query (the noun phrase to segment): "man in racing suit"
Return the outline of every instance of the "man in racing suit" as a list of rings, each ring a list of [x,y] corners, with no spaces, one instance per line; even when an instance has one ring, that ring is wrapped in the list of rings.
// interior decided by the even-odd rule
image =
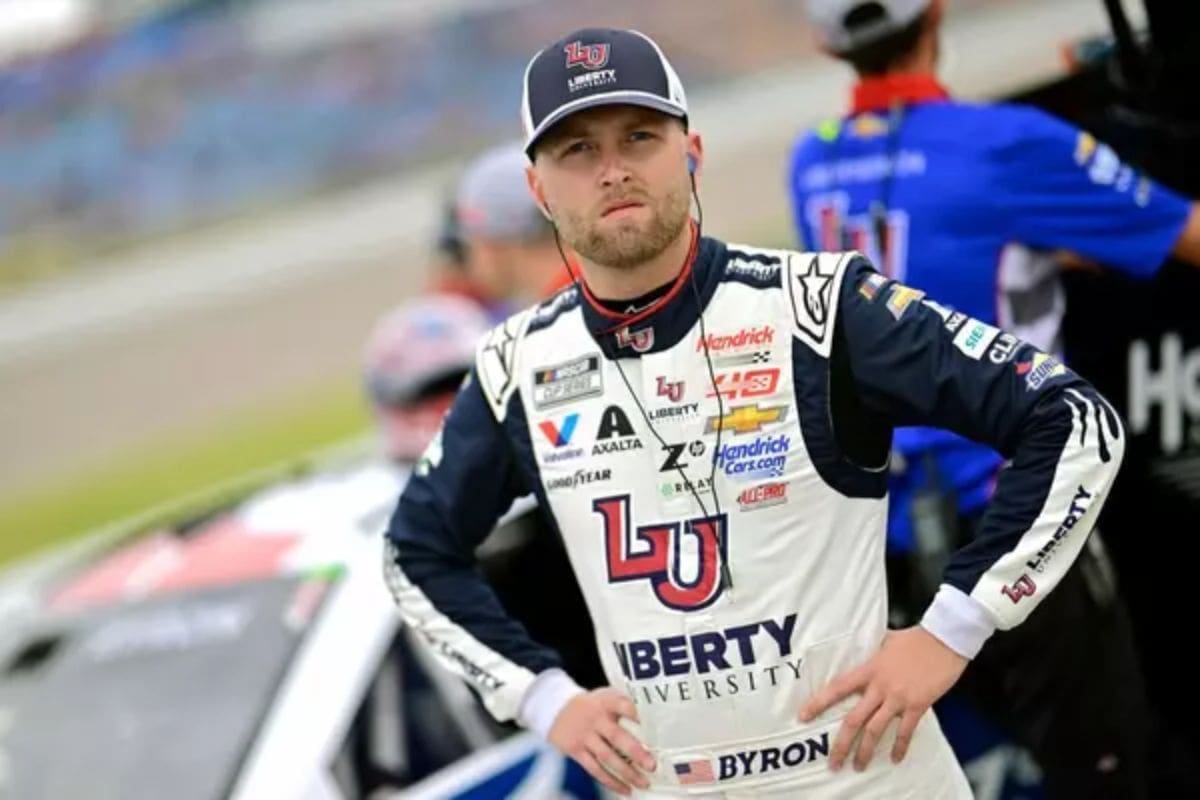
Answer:
[[[992,632],[1017,626],[1051,592],[1083,546],[1120,465],[1124,438],[1114,411],[1090,386],[1051,357],[995,328],[965,339],[975,324],[877,273],[858,253],[797,253],[730,245],[702,236],[688,215],[702,156],[701,137],[688,129],[683,87],[655,43],[635,32],[584,28],[537,53],[526,70],[523,109],[532,191],[577,257],[583,281],[495,328],[479,345],[475,368],[398,502],[387,536],[386,578],[403,616],[480,695],[493,714],[537,730],[616,792],[648,790],[644,796],[964,798],[971,792],[930,708],[954,683]],[[889,633],[883,556],[891,430],[896,424],[936,424],[990,443],[1010,459],[976,540],[953,556],[938,594],[917,626]],[[473,568],[473,550],[513,499],[532,490],[562,538],[589,608],[609,686],[585,693],[498,603]]]

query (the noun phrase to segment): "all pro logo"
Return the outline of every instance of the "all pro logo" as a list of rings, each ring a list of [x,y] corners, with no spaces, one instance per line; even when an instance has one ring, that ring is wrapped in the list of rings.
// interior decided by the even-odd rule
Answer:
[[[634,530],[631,524],[630,496],[626,494],[593,500],[593,509],[603,520],[605,558],[609,583],[648,580],[657,599],[669,608],[681,611],[696,611],[711,605],[721,594],[723,586],[719,579],[726,552],[727,519],[724,514],[669,523],[646,525]],[[694,556],[685,559],[685,542],[694,543]]]

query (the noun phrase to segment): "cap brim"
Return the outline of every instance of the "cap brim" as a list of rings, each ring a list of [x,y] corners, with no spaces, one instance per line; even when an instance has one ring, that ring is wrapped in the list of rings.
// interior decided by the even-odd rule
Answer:
[[[539,141],[551,127],[574,113],[591,108],[608,105],[633,105],[647,108],[679,118],[687,118],[687,112],[685,108],[658,95],[648,92],[624,90],[591,95],[565,104],[546,117],[528,137],[525,144],[525,154],[531,158],[533,149]]]

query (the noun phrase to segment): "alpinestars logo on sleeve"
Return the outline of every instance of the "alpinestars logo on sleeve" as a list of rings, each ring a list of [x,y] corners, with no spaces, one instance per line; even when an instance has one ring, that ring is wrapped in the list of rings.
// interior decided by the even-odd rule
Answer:
[[[491,401],[497,405],[503,402],[504,396],[512,385],[516,338],[510,327],[512,320],[508,320],[502,325],[492,330],[483,349],[483,356],[481,360],[481,372],[482,382]]]

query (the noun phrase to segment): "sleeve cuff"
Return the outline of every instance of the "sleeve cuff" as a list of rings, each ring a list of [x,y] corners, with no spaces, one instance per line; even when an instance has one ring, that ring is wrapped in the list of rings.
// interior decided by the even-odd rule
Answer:
[[[921,620],[921,626],[951,649],[968,660],[973,659],[996,628],[986,608],[976,600],[955,587],[943,584]]]
[[[546,739],[549,731],[562,708],[574,697],[585,692],[562,669],[552,668],[539,673],[527,690],[521,703],[518,720],[524,727],[537,733],[542,739]]]

